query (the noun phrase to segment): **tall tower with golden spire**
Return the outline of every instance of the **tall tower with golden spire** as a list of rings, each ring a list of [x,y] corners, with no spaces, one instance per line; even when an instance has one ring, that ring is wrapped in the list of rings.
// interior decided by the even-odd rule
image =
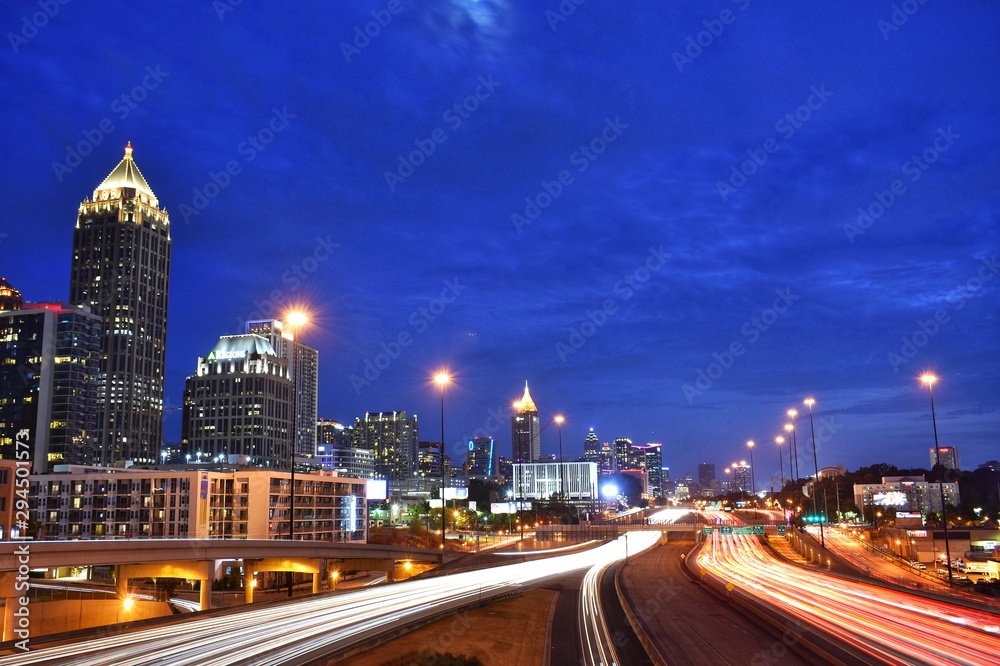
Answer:
[[[120,162],[93,192],[93,198],[81,202],[74,232],[70,295],[70,303],[87,306],[102,319],[102,334],[98,396],[97,450],[95,463],[109,464],[121,461],[156,462],[161,448],[169,276],[171,249],[170,228],[167,210],[159,208],[158,200],[132,158],[133,149],[129,141]]]
[[[540,423],[536,406],[531,397],[526,380],[523,397],[513,405],[515,412],[511,419],[512,429],[512,462],[519,463],[537,462],[541,457],[540,434]]]

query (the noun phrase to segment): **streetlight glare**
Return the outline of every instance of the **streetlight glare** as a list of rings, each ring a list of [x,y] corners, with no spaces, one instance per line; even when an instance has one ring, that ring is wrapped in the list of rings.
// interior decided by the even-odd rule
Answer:
[[[934,374],[930,373],[925,373],[920,376],[920,381],[926,385],[931,386],[936,382],[938,378]]]
[[[789,423],[784,425],[784,429],[785,431],[790,433],[794,428],[794,426],[793,425]]]
[[[776,438],[775,436],[775,441],[779,446],[781,445],[785,442],[785,438],[781,436],[777,436]]]
[[[309,322],[309,315],[305,311],[299,310],[295,310],[287,313],[285,318],[288,324],[295,327],[303,326]]]
[[[438,386],[443,387],[450,383],[451,377],[446,371],[442,371],[435,374],[433,380]]]
[[[787,411],[787,415],[792,418],[794,418],[798,413],[796,409],[790,409]]]
[[[754,440],[748,440],[746,444],[747,446],[751,448],[755,446],[755,444]]]
[[[804,404],[810,407],[810,408],[814,405],[816,401],[813,398],[809,397],[804,400]]]
[[[565,421],[565,417],[561,415],[556,415],[554,418],[555,423],[559,424],[557,425],[562,425]]]

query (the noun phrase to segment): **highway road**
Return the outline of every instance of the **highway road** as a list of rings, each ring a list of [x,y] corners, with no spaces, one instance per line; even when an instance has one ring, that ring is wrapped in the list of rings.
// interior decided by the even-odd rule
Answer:
[[[697,556],[695,564],[720,582],[752,595],[761,602],[790,616],[864,655],[864,660],[893,664],[911,664],[915,663],[976,665],[996,663],[1000,648],[1000,616],[876,586],[832,577],[779,561],[754,537],[716,534]]]
[[[222,615],[200,617],[119,634],[48,646],[33,644],[31,652],[0,657],[0,666],[17,664],[23,666],[179,666],[304,664],[378,636],[394,626],[476,603],[479,598],[509,592],[575,571],[618,561],[625,556],[624,538],[593,549],[556,556],[546,559],[405,582],[341,594],[307,598],[282,604],[236,609]],[[656,532],[637,532],[628,537],[629,554],[637,554],[654,545],[660,534]]]
[[[747,664],[782,666],[818,665],[828,663],[792,641],[781,641],[782,635],[775,629],[751,618],[731,605],[720,600],[699,582],[693,582],[683,571],[681,557],[693,548],[694,542],[663,544],[635,559],[625,568],[623,584],[631,599],[634,611],[644,625],[656,649],[671,666],[696,666],[702,664],[715,664],[721,666],[743,666]]]

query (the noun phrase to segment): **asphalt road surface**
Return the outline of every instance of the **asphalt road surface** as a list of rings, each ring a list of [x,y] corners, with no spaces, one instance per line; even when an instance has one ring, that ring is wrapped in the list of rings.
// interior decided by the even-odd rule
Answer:
[[[646,626],[651,639],[670,666],[713,664],[727,664],[745,666],[824,664],[823,660],[794,642],[794,627],[782,635],[774,628],[765,629],[762,621],[749,619],[741,612],[711,594],[698,583],[692,582],[681,568],[681,555],[687,552],[693,544],[683,543],[659,546],[630,561],[624,570],[623,585],[632,600],[633,609]]]

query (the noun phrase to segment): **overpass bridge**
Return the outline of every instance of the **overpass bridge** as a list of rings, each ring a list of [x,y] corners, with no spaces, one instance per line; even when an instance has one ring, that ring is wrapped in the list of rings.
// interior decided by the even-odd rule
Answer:
[[[611,522],[596,524],[558,525],[541,525],[536,528],[536,538],[540,541],[569,541],[612,540],[627,532],[636,531],[660,531],[668,541],[673,537],[678,538],[700,540],[705,523],[701,521],[693,522],[652,523],[640,522]]]
[[[30,570],[72,566],[118,566],[117,586],[119,597],[126,597],[129,578],[178,578],[200,581],[200,609],[210,608],[211,583],[215,576],[215,562],[221,560],[243,560],[245,603],[253,603],[253,573],[265,571],[312,573],[313,592],[319,592],[322,561],[341,563],[345,568],[385,571],[391,581],[397,572],[397,563],[405,563],[404,571],[409,575],[460,557],[466,553],[392,545],[303,541],[217,539],[136,539],[132,540],[93,540],[0,542],[0,596],[6,598],[5,616],[19,606],[13,600],[25,593],[24,583]],[[7,632],[14,618],[5,617],[3,639],[8,640]]]

